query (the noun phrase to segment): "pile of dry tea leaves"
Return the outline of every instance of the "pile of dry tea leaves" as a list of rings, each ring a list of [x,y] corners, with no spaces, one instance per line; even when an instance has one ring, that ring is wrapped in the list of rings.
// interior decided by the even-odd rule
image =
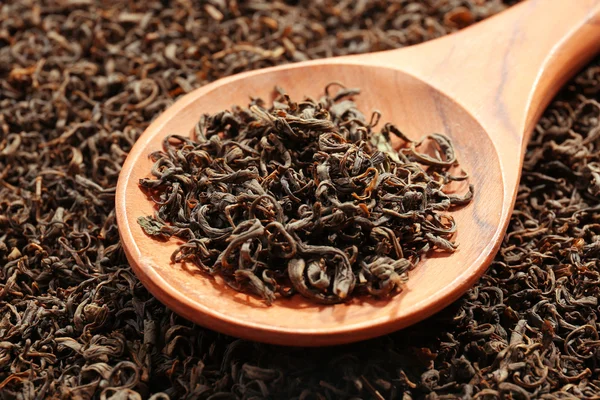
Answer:
[[[376,130],[381,115],[374,111],[369,122],[353,100],[361,91],[335,82],[325,87],[323,96],[316,100],[308,97],[296,103],[280,88],[275,90],[272,106],[268,107],[262,99],[254,98],[246,109],[240,107],[201,116],[192,138],[171,134],[164,139],[162,149],[150,155],[154,162],[150,178],[142,178],[138,183],[157,208],[155,215],[139,217],[138,222],[146,234],[158,240],[177,237],[184,241],[172,255],[171,261],[191,263],[211,275],[220,275],[231,288],[260,296],[269,305],[279,296],[289,297],[297,293],[317,303],[332,304],[346,301],[356,294],[368,294],[383,298],[399,293],[408,278],[407,274],[422,257],[435,249],[452,254],[457,246],[452,240],[457,225],[447,210],[469,203],[474,195],[472,185],[463,196],[448,191],[448,184],[468,179],[467,173],[453,174],[459,165],[451,139],[435,132],[416,142],[407,137],[394,125],[388,123]],[[396,135],[402,144],[398,152],[392,151],[390,135]],[[422,151],[428,145],[431,155]]]
[[[593,399],[600,393],[600,352],[599,330],[600,263],[599,179],[600,59],[590,64],[569,83],[545,113],[530,144],[516,207],[505,241],[492,267],[476,286],[446,311],[420,324],[386,337],[334,348],[314,349],[284,348],[243,341],[200,328],[174,315],[149,295],[130,270],[120,246],[114,215],[114,190],[120,166],[134,141],[148,124],[178,96],[206,82],[237,71],[310,58],[387,49],[431,39],[498,12],[505,6],[498,0],[355,1],[161,1],[9,0],[0,4],[0,398],[200,399],[271,398],[300,399],[368,398]]]

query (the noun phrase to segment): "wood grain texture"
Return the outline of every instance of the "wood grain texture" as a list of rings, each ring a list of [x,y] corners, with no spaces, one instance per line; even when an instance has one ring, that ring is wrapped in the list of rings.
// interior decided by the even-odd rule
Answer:
[[[152,123],[133,148],[123,167],[118,183],[116,204],[118,223],[124,249],[135,273],[157,298],[179,314],[206,327],[243,338],[286,345],[326,345],[355,341],[384,334],[412,324],[442,309],[466,291],[488,267],[503,237],[514,202],[522,161],[524,142],[546,104],[570,75],[600,50],[600,0],[554,0],[534,1],[530,0],[469,29],[429,43],[400,50],[302,63],[250,72],[223,79],[198,89],[184,97]],[[364,89],[357,102],[363,111],[378,109],[383,113],[383,120],[395,123],[409,136],[416,137],[433,132],[445,133],[454,140],[461,165],[470,173],[477,192],[473,204],[453,213],[457,221],[459,250],[454,255],[430,257],[412,272],[405,291],[391,300],[355,299],[347,304],[323,306],[308,302],[298,296],[266,306],[258,299],[239,293],[185,265],[171,265],[169,257],[178,245],[175,240],[165,243],[152,240],[143,233],[136,221],[139,216],[151,214],[154,208],[137,186],[139,179],[148,176],[151,166],[148,154],[160,148],[162,139],[169,134],[188,134],[202,113],[219,111],[235,104],[247,105],[249,95],[267,97],[275,84],[285,88],[292,98],[321,95],[324,86],[334,79]]]

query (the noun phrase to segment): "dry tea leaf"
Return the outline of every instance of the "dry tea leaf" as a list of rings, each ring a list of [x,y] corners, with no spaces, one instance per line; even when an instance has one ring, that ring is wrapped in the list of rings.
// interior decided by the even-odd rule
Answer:
[[[345,302],[355,295],[366,294],[382,298],[393,296],[401,291],[410,270],[431,251],[454,252],[458,245],[451,240],[457,228],[448,210],[469,203],[473,196],[472,184],[465,195],[450,194],[446,186],[454,181],[453,171],[458,165],[451,139],[435,132],[417,142],[407,139],[394,125],[386,124],[379,132],[373,125],[380,120],[380,112],[374,112],[369,123],[353,101],[360,91],[335,82],[325,86],[324,95],[319,100],[304,99],[298,104],[280,88],[275,89],[273,107],[266,108],[262,99],[254,98],[246,109],[240,107],[202,116],[195,128],[193,139],[171,134],[163,140],[163,150],[150,155],[154,162],[152,177],[140,179],[139,186],[156,205],[156,216],[140,217],[137,222],[150,237],[178,237],[185,242],[172,255],[172,261],[189,263],[212,275],[218,274],[234,289],[258,295],[269,305],[276,299],[276,293],[287,297],[295,292],[322,305]],[[382,138],[391,148],[390,133],[405,139],[404,147],[392,154],[380,151]],[[434,150],[425,153],[425,142]]]
[[[520,188],[507,235],[491,268],[475,287],[447,310],[420,324],[384,338],[332,348],[300,349],[261,345],[227,337],[193,325],[166,309],[143,288],[128,266],[120,246],[114,211],[114,191],[120,167],[135,140],[158,114],[172,103],[182,81],[194,88],[231,73],[293,61],[400,47],[428,40],[457,29],[444,23],[444,16],[456,7],[467,7],[479,22],[514,1],[480,0],[334,2],[304,1],[251,1],[227,0],[166,2],[154,0],[128,3],[128,13],[145,15],[139,21],[117,21],[124,10],[123,1],[5,0],[0,7],[0,284],[0,398],[100,398],[106,386],[105,397],[116,395],[155,399],[204,398],[335,398],[342,392],[349,398],[371,398],[378,393],[384,398],[469,398],[592,399],[600,392],[598,338],[599,309],[590,298],[599,299],[600,212],[594,174],[600,161],[595,102],[600,102],[600,63],[594,60],[566,86],[540,119],[528,149]],[[265,58],[255,52],[217,60],[211,55],[248,42],[269,51],[282,47],[280,58]],[[414,357],[414,349],[428,348],[437,358],[425,366]],[[140,81],[150,78],[159,89],[152,101],[135,109],[153,91]],[[85,305],[94,321],[108,308],[103,326],[86,325]],[[218,23],[202,6],[212,3],[224,16]],[[166,45],[176,43],[175,59],[165,58]],[[293,42],[297,55],[290,55],[283,38]],[[81,323],[73,324],[77,308],[82,302]],[[96,349],[111,350],[104,363]],[[77,151],[79,168],[70,166]],[[66,40],[51,39],[53,30]],[[513,331],[522,340],[511,344]],[[8,258],[15,248],[22,256]],[[262,17],[272,18],[277,24],[263,22]]]

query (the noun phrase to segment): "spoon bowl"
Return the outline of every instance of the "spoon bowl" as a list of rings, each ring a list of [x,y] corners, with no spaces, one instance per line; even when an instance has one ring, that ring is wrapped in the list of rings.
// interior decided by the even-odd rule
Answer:
[[[142,282],[159,300],[184,317],[203,326],[238,337],[277,344],[312,346],[346,343],[385,334],[417,322],[439,311],[463,294],[483,273],[492,260],[508,223],[515,197],[525,141],[543,108],[567,77],[597,53],[600,41],[598,1],[577,1],[578,6],[571,6],[567,20],[560,16],[565,7],[561,0],[547,0],[545,4],[546,21],[525,29],[517,22],[540,12],[539,2],[528,1],[474,27],[435,41],[401,50],[301,63],[249,72],[216,81],[186,95],[153,122],[136,143],[122,169],[117,188],[117,217],[124,250],[133,269]],[[233,290],[218,278],[209,277],[190,265],[172,263],[170,257],[180,243],[176,239],[160,242],[145,236],[136,219],[154,213],[153,205],[138,186],[139,179],[149,176],[152,164],[148,154],[161,149],[163,139],[170,134],[188,135],[201,115],[247,104],[250,96],[269,99],[275,84],[281,87],[294,99],[322,96],[324,86],[334,80],[363,91],[355,100],[364,113],[379,109],[383,121],[395,123],[411,139],[437,132],[449,136],[454,143],[459,161],[475,188],[474,202],[451,213],[456,221],[458,250],[450,255],[432,254],[411,271],[404,291],[391,299],[355,298],[344,304],[322,306],[296,295],[289,299],[279,299],[268,307],[258,298]],[[501,59],[491,59],[477,44],[496,41],[510,47]],[[522,40],[511,43],[497,33],[511,25]],[[552,23],[553,18],[567,26],[551,33],[534,31]],[[457,58],[455,51],[458,42],[472,50]],[[562,67],[555,60],[559,51],[570,58]],[[521,71],[512,67],[527,59],[528,67]],[[460,80],[468,80],[468,85],[460,85]]]
[[[285,344],[317,345],[353,341],[389,332],[411,324],[439,310],[462,294],[477,279],[479,267],[493,257],[495,237],[502,234],[500,222],[503,185],[499,161],[493,144],[477,121],[458,104],[426,83],[396,69],[353,63],[351,57],[347,63],[327,64],[312,63],[284,68],[269,69],[238,75],[224,82],[208,85],[184,97],[149,127],[129,156],[136,164],[126,163],[120,179],[125,188],[126,208],[120,225],[127,255],[136,274],[155,296],[181,315],[204,326],[248,339]],[[136,222],[138,217],[153,214],[153,205],[137,185],[139,179],[148,175],[153,163],[147,156],[150,152],[161,149],[163,139],[170,134],[187,134],[192,130],[200,115],[229,108],[234,104],[246,104],[251,96],[269,98],[274,82],[289,90],[290,98],[301,98],[306,95],[319,97],[332,76],[352,87],[361,87],[366,90],[356,99],[361,110],[381,110],[383,120],[398,124],[411,138],[434,132],[443,132],[453,140],[463,168],[470,173],[470,180],[480,193],[497,193],[453,212],[458,226],[459,250],[450,256],[434,256],[421,263],[412,273],[404,291],[393,299],[358,298],[344,304],[324,306],[310,302],[300,296],[279,300],[269,307],[259,299],[233,290],[218,279],[211,279],[193,267],[171,263],[170,256],[177,247],[179,241],[158,242],[145,235]],[[308,74],[315,67],[319,68],[320,74]],[[478,168],[484,162],[487,168]]]

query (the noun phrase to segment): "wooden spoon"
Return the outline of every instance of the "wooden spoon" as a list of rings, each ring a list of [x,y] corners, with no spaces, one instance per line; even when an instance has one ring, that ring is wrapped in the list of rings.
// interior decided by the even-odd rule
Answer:
[[[424,44],[399,50],[305,62],[243,73],[208,84],[184,96],[151,124],[132,149],[123,167],[117,186],[116,211],[123,247],[134,271],[146,287],[161,301],[180,315],[203,326],[238,337],[279,344],[311,346],[336,344],[374,337],[408,326],[437,312],[461,296],[486,270],[500,245],[513,208],[527,139],[546,105],[570,76],[591,59],[600,49],[600,0],[528,0],[490,19],[459,32]],[[458,227],[459,250],[450,256],[428,258],[412,272],[406,290],[390,300],[356,299],[346,304],[324,306],[310,303],[298,295],[288,300],[278,300],[269,308],[261,300],[228,288],[218,279],[212,279],[187,267],[170,263],[170,256],[177,246],[177,241],[158,242],[145,235],[136,222],[138,217],[153,214],[153,206],[138,187],[139,178],[148,177],[152,164],[147,155],[161,148],[161,142],[167,134],[188,134],[202,114],[227,109],[233,104],[246,105],[251,95],[268,98],[275,84],[285,88],[292,98],[321,95],[325,85],[334,80],[363,89],[357,104],[367,113],[374,109],[381,110],[384,121],[391,121],[412,138],[437,131],[449,135],[455,144],[461,165],[469,172],[476,190],[473,204],[453,213]]]

